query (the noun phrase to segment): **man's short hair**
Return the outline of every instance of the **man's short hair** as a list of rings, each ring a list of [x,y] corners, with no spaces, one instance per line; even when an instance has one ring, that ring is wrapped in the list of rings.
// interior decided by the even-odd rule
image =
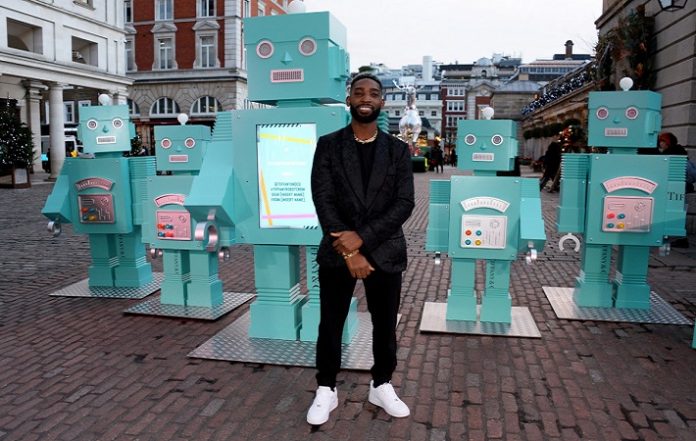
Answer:
[[[369,79],[375,82],[379,85],[379,89],[381,93],[383,89],[383,86],[381,82],[378,77],[371,73],[367,72],[361,72],[354,76],[350,84],[351,91],[355,83],[361,80],[365,79]]]

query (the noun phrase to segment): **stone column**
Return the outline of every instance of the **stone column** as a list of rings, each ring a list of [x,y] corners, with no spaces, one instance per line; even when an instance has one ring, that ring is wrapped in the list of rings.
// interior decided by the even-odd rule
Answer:
[[[65,160],[64,114],[63,103],[63,93],[64,85],[57,83],[51,83],[49,87],[49,101],[50,115],[49,119],[50,127],[50,144],[51,152],[50,156],[51,172],[48,180],[53,180],[57,179]]]
[[[32,132],[32,138],[34,146],[33,168],[34,172],[42,172],[42,167],[41,154],[42,152],[41,141],[40,109],[42,97],[42,90],[46,90],[46,86],[39,82],[33,81],[25,81],[24,85],[27,91],[26,97],[27,107],[27,119],[29,127]]]

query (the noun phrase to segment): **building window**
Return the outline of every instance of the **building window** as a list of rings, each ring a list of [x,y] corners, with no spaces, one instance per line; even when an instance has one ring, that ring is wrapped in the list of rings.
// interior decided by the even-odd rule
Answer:
[[[43,53],[42,46],[42,28],[18,21],[8,18],[7,19],[7,44],[9,48],[41,54]]]
[[[131,0],[124,0],[124,19],[126,23],[132,23],[133,21],[133,10],[132,5],[133,7],[133,1]]]
[[[92,0],[73,0],[74,3],[80,5],[84,6],[93,7]]]
[[[151,109],[150,115],[160,117],[176,117],[180,112],[179,106],[173,99],[166,97],[162,97],[156,101],[153,105]]]
[[[155,20],[173,20],[173,0],[155,0]]]
[[[198,38],[199,44],[199,60],[198,65],[202,68],[209,68],[216,67],[216,63],[217,59],[216,54],[216,39],[214,35],[203,35]]]
[[[424,111],[419,111],[419,116],[424,116],[425,115]]]
[[[174,41],[172,37],[160,37],[155,40],[156,46],[157,60],[156,68],[162,70],[174,69]]]
[[[205,96],[200,98],[194,102],[191,108],[191,115],[213,115],[218,111],[222,110],[222,106],[220,104],[217,99],[211,96]]]
[[[250,17],[251,15],[251,4],[250,0],[244,0],[243,7],[243,17]]]
[[[127,103],[129,110],[129,114],[132,116],[139,116],[140,114],[140,110],[138,105],[133,100],[129,99],[127,99]]]
[[[215,0],[198,0],[197,5],[198,3],[198,17],[215,17]]]
[[[265,5],[263,1],[261,0],[258,1],[257,10],[257,16],[264,16],[265,14]]]
[[[134,54],[134,41],[132,38],[128,38],[125,42],[126,71],[135,71],[136,69]]]
[[[68,101],[63,103],[64,107],[64,122],[67,123],[75,123],[75,106],[74,102],[70,101]]]
[[[94,42],[73,36],[71,40],[72,44],[72,61],[78,63],[90,65],[94,66],[98,66],[98,44]]]
[[[418,98],[416,99],[421,100],[427,100],[427,95],[425,94],[418,94],[417,96]]]
[[[400,116],[400,112],[401,114],[400,110],[395,110],[395,116]]]
[[[437,111],[431,111],[431,117],[436,117],[437,115]]]

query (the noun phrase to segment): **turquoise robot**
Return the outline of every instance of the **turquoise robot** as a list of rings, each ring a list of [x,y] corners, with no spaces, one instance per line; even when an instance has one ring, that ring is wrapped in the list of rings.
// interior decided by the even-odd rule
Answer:
[[[153,276],[141,238],[142,210],[145,178],[155,174],[155,158],[131,158],[122,156],[131,149],[131,140],[135,135],[135,129],[129,118],[128,105],[110,105],[110,98],[104,94],[98,98],[102,106],[81,107],[78,135],[83,144],[83,152],[78,158],[67,158],[52,192],[49,196],[41,212],[49,219],[49,230],[56,236],[61,233],[61,223],[72,223],[75,233],[88,235],[92,262],[88,270],[88,287],[104,287],[127,288],[140,287],[153,281]]]
[[[317,248],[322,235],[311,197],[310,176],[317,137],[346,126],[349,116],[344,104],[349,67],[345,28],[327,12],[318,12],[247,18],[244,23],[247,56],[249,100],[265,105],[257,109],[239,110],[218,114],[212,141],[231,144],[231,151],[219,156],[206,155],[200,174],[184,204],[199,222],[215,222],[221,225],[234,224],[237,243],[253,244],[256,297],[250,308],[249,337],[288,340],[316,341],[319,318]],[[224,185],[235,206],[232,211],[216,208],[205,191],[212,185]],[[357,328],[357,304],[354,298],[343,341],[349,341]],[[300,246],[305,246],[308,297],[301,294]]]
[[[149,177],[147,181],[148,203],[146,207],[143,240],[149,244],[152,258],[162,256],[164,276],[161,286],[160,304],[173,306],[215,308],[223,303],[222,283],[218,277],[218,258],[229,254],[227,248],[233,241],[234,231],[231,227],[220,228],[214,223],[196,223],[184,205],[194,180],[199,174],[206,152],[210,149],[211,129],[204,125],[185,125],[188,119],[187,115],[181,114],[178,118],[180,125],[156,126],[154,130],[157,169],[162,174]],[[217,190],[223,191],[218,184],[208,188],[208,194],[215,194]]]
[[[664,252],[669,250],[668,236],[685,236],[685,176],[686,158],[677,156],[637,155],[637,148],[656,148],[656,139],[661,126],[661,95],[651,91],[630,91],[632,84],[631,78],[623,78],[620,84],[624,91],[608,92],[591,92],[589,98],[588,145],[608,147],[608,154],[563,154],[561,189],[557,220],[557,231],[569,233],[562,237],[559,245],[562,249],[567,239],[575,242],[575,249],[579,250],[579,239],[570,233],[583,233],[585,243],[581,259],[581,269],[573,291],[573,301],[579,307],[650,309],[650,288],[646,280],[650,247],[662,247]],[[613,246],[617,247],[615,279],[610,281],[611,255]]]
[[[451,287],[447,300],[446,320],[491,322],[509,324],[511,320],[512,303],[509,291],[510,268],[520,252],[526,253],[527,263],[533,262],[546,241],[537,179],[514,177],[496,176],[496,171],[512,171],[518,148],[516,123],[510,120],[490,120],[494,110],[489,107],[482,110],[486,120],[462,120],[458,123],[456,147],[459,156],[458,169],[473,170],[473,176],[454,176],[449,180],[431,180],[430,191],[429,223],[427,229],[426,250],[436,252],[436,264],[441,252],[447,252],[452,260]],[[475,286],[476,263],[480,260],[485,261],[485,279],[479,316]]]

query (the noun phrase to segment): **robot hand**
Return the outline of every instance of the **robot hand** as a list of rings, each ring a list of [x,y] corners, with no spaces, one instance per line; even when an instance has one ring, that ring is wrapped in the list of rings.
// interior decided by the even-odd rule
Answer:
[[[197,223],[194,232],[194,240],[205,242],[205,251],[210,252],[218,251],[219,243],[219,238],[217,225],[211,220]]]
[[[559,249],[564,252],[564,242],[568,240],[574,241],[575,245],[573,249],[575,252],[579,252],[580,248],[580,240],[576,236],[571,233],[568,233],[560,238],[559,243]]]
[[[157,258],[162,256],[163,255],[163,251],[154,247],[151,246],[150,249],[150,255],[152,259],[157,259]]]
[[[228,261],[230,258],[230,252],[229,247],[222,247],[218,252],[218,256],[219,260],[224,261]]]
[[[658,248],[658,252],[659,256],[666,256],[670,254],[671,249],[671,245],[669,241],[666,241],[663,245]]]
[[[532,264],[533,262],[537,260],[537,250],[534,248],[530,248],[525,257],[525,260],[527,264]]]
[[[52,234],[53,237],[56,237],[60,235],[62,231],[61,223],[57,220],[53,221],[49,221],[47,227],[48,231]]]

